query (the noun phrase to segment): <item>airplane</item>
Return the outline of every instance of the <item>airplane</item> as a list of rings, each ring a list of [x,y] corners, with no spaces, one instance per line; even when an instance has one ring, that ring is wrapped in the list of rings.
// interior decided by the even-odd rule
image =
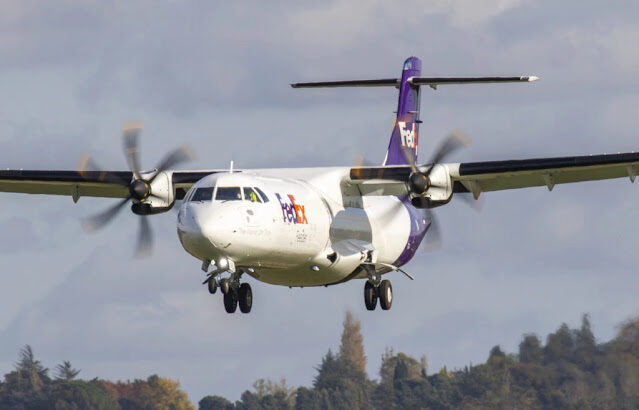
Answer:
[[[100,214],[82,220],[89,230],[97,230],[110,222],[129,202],[132,212],[141,217],[136,254],[147,254],[153,240],[147,216],[168,211],[181,201],[177,218],[177,233],[184,250],[200,261],[208,290],[212,295],[220,288],[226,312],[250,313],[253,302],[252,287],[241,278],[246,275],[264,283],[294,287],[337,285],[355,279],[364,279],[364,303],[367,310],[375,310],[378,302],[382,310],[390,310],[393,300],[392,284],[382,275],[397,271],[413,279],[402,267],[412,259],[426,235],[438,237],[437,225],[431,209],[448,204],[454,196],[472,195],[471,203],[484,192],[541,186],[551,190],[558,184],[626,177],[634,182],[639,166],[639,153],[628,153],[479,162],[443,163],[450,153],[466,144],[467,138],[459,131],[451,133],[426,164],[417,164],[421,86],[428,86],[433,89],[449,84],[526,83],[538,80],[535,76],[498,77],[422,77],[420,58],[410,57],[404,63],[400,78],[294,83],[292,88],[351,87],[396,87],[399,91],[396,117],[384,161],[380,166],[256,169],[228,169],[206,170],[170,170],[192,156],[187,146],[174,150],[153,170],[141,171],[138,156],[139,124],[126,124],[123,131],[123,145],[130,171],[104,171],[86,156],[78,170],[0,170],[0,191],[6,192],[71,196],[75,203],[82,197],[120,198],[117,203]]]

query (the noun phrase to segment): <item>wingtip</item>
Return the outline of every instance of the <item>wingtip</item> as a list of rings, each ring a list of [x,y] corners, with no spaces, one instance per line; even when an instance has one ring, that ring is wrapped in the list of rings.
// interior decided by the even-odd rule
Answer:
[[[539,79],[539,77],[535,76],[530,76],[526,77],[528,82],[532,82],[540,80]]]

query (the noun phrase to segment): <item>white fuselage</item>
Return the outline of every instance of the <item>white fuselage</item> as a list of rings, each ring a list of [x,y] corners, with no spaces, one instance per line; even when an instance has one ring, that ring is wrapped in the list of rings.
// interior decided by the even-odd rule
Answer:
[[[356,277],[366,277],[361,264],[377,265],[377,271],[383,273],[389,270],[387,266],[406,262],[400,259],[401,254],[413,256],[409,239],[413,224],[418,224],[425,230],[430,222],[423,219],[416,222],[396,196],[361,196],[357,191],[342,185],[347,168],[319,168],[315,169],[276,170],[256,170],[248,172],[220,173],[207,176],[192,186],[185,198],[178,215],[178,235],[185,250],[200,260],[218,261],[222,258],[229,260],[239,269],[264,282],[289,286],[314,286],[331,284]]]

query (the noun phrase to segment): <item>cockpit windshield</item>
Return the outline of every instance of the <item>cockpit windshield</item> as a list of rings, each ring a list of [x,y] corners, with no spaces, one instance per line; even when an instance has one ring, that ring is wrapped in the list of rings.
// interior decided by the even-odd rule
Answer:
[[[247,187],[243,187],[244,195],[245,200],[252,202],[262,202],[262,201],[259,196],[253,188]]]
[[[242,196],[241,191],[239,187],[218,187],[217,190],[215,199],[218,201],[241,200],[242,200]]]
[[[256,187],[255,190],[258,192],[262,199],[264,203],[268,202],[269,200],[265,193],[259,188]]]
[[[197,188],[189,200],[192,201],[211,201],[212,199],[214,187],[203,187],[201,188]]]

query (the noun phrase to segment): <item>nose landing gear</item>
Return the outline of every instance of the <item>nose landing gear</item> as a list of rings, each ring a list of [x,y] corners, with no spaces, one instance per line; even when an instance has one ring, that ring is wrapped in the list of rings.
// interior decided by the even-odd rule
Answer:
[[[211,275],[205,283],[207,284],[209,293],[214,294],[216,293],[218,286],[223,295],[224,306],[227,313],[235,313],[239,304],[241,313],[249,313],[252,308],[252,290],[250,284],[246,283],[240,283],[241,271],[237,271],[227,278],[216,279],[217,274]]]

